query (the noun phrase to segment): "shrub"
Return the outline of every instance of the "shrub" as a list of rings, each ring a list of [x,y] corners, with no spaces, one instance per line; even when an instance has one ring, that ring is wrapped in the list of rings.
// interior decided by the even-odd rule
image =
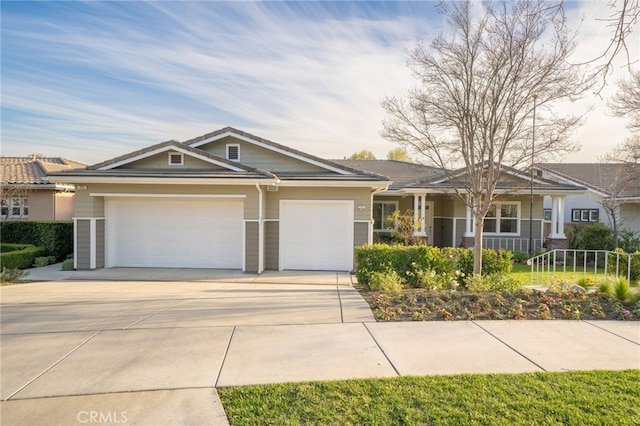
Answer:
[[[528,253],[526,252],[518,251],[520,252],[513,252],[512,255],[512,260],[516,263],[521,263],[526,260],[530,257]]]
[[[13,221],[2,223],[2,231],[0,235],[0,240],[4,243],[29,244],[44,248],[46,255],[55,256],[56,260],[63,260],[68,254],[73,253],[73,223],[66,221]]]
[[[11,283],[16,282],[20,279],[27,276],[29,273],[25,271],[15,268],[5,268],[3,267],[0,273],[0,282],[5,283]]]
[[[617,248],[613,251],[621,255],[619,256],[612,254],[608,255],[609,271],[615,271],[616,265],[618,266],[619,274],[626,276],[628,270],[631,281],[636,281],[640,279],[640,252],[633,253],[630,258],[631,262],[630,269],[629,266],[629,255],[622,248]],[[618,256],[619,258],[619,264],[618,261]]]
[[[42,256],[40,257],[36,257],[33,264],[34,267],[38,268],[46,266],[50,264],[49,257],[46,257]]]
[[[567,226],[566,231],[570,249],[589,250],[613,250],[616,246],[615,238],[611,229],[600,223],[592,224],[572,224]]]
[[[522,285],[519,281],[507,275],[480,275],[476,274],[468,277],[465,281],[465,285],[469,291],[476,292],[516,292],[521,289]]]
[[[355,253],[357,269],[356,274],[359,283],[368,287],[373,273],[384,273],[395,270],[407,286],[415,287],[455,288],[453,281],[463,285],[465,277],[471,275],[473,268],[473,253],[472,249],[450,248],[439,248],[425,245],[415,246],[391,246],[383,244],[378,244],[370,246],[357,247]],[[498,252],[491,250],[483,250],[483,273],[490,274],[508,274],[511,270],[511,252],[502,250]]]
[[[617,299],[623,302],[633,300],[635,299],[634,295],[631,291],[629,281],[624,277],[614,277],[605,279],[599,286],[599,291],[609,297]]]
[[[371,290],[375,290],[383,292],[392,293],[397,293],[401,291],[403,287],[402,280],[396,271],[390,271],[386,272],[376,272],[372,274],[371,279],[368,286]]]
[[[640,237],[637,233],[632,230],[628,229],[621,231],[619,236],[618,247],[628,253],[632,253],[640,251]]]
[[[38,257],[44,254],[44,249],[33,245],[23,244],[17,249],[9,252],[4,252],[0,254],[0,264],[2,268],[13,269],[13,268],[22,269],[28,268],[32,266],[36,257]]]
[[[74,270],[74,259],[72,258],[68,258],[62,262],[62,268],[60,268],[64,271],[70,271]]]

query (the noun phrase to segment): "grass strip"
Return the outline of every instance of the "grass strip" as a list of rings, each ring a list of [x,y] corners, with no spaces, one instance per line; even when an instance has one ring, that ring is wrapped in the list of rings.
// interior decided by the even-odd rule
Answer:
[[[490,425],[640,425],[640,370],[620,371],[589,371],[504,374],[407,377],[320,382],[293,383],[223,388],[218,391],[231,425]]]

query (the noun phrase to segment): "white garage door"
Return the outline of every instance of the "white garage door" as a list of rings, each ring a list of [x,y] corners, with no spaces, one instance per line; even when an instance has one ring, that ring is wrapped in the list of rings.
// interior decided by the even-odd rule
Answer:
[[[243,269],[243,199],[161,198],[107,198],[106,204],[107,242],[107,266],[136,267],[209,268]]]
[[[347,271],[351,269],[353,264],[353,201],[280,201],[280,269],[311,270],[330,270]]]

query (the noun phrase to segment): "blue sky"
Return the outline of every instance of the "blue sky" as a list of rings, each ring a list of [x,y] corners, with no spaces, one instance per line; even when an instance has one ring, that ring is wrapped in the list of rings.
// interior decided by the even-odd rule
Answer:
[[[413,47],[417,37],[429,40],[443,28],[440,16],[435,13],[436,2],[124,2],[104,1],[82,2],[2,2],[2,156],[21,156],[33,153],[66,157],[91,164],[169,139],[184,140],[230,125],[324,158],[340,158],[366,148],[382,158],[395,146],[378,136],[384,114],[379,104],[386,95],[400,95],[415,82],[406,67],[406,50]],[[584,127],[574,136],[583,146],[582,152],[569,156],[566,161],[597,161],[597,157],[627,136],[623,121],[605,116],[604,99],[593,98],[572,107],[577,113],[593,107]],[[570,19],[584,15],[577,53],[588,57],[607,37],[606,28],[595,22],[594,8],[602,10],[603,2],[586,1],[572,3]],[[609,80],[625,76],[621,70]]]

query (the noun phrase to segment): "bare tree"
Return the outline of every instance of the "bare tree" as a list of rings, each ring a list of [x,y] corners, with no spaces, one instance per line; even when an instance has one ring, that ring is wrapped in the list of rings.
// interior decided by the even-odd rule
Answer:
[[[615,95],[609,100],[608,104],[614,115],[618,117],[624,117],[628,119],[627,128],[637,136],[640,134],[640,70],[636,70],[631,72],[630,78],[621,80],[618,84],[618,89]]]
[[[21,217],[25,214],[24,203],[27,195],[30,191],[30,189],[27,185],[14,182],[13,178],[6,171],[3,166],[0,170],[0,228],[9,218],[16,219]]]
[[[551,108],[559,102],[577,100],[590,86],[581,67],[569,64],[568,59],[574,49],[573,37],[566,28],[561,6],[537,1],[503,1],[499,3],[483,2],[480,11],[472,11],[472,2],[440,2],[438,9],[448,22],[450,34],[441,34],[428,46],[421,40],[410,53],[408,65],[420,84],[408,92],[404,99],[388,98],[381,103],[389,116],[383,123],[383,137],[421,154],[427,162],[446,170],[461,167],[456,173],[448,172],[456,193],[470,209],[475,220],[475,242],[474,273],[481,274],[484,218],[491,209],[497,196],[496,188],[505,177],[505,166],[521,168],[532,164],[532,114],[537,107],[535,157],[538,162],[576,148],[566,140],[580,118],[554,114]]]

